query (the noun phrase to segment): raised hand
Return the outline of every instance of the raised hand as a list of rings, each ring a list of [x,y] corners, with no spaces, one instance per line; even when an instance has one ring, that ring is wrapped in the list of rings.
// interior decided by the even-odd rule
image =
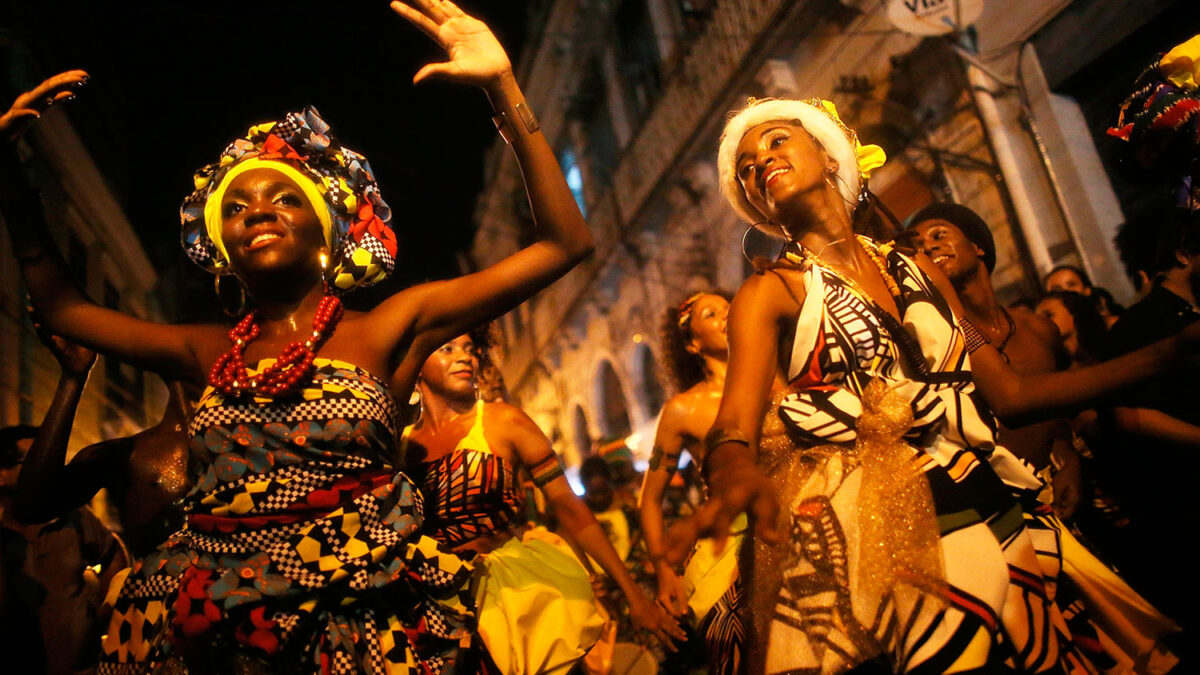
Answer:
[[[35,120],[52,105],[58,102],[72,100],[75,96],[75,91],[84,85],[90,76],[83,70],[71,70],[54,76],[44,81],[32,90],[19,95],[8,110],[0,118],[0,137],[11,143],[15,142],[30,125]]]
[[[428,35],[447,52],[450,61],[425,64],[413,78],[414,84],[432,78],[485,87],[496,84],[507,75],[511,75],[511,63],[505,51],[486,24],[466,14],[449,0],[414,0],[403,2],[397,0],[390,3],[392,9]]]

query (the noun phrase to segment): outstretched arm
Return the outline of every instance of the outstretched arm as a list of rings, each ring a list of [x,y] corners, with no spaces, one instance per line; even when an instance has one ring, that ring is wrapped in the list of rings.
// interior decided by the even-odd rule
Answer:
[[[78,404],[89,373],[95,360],[95,352],[39,331],[43,340],[54,354],[62,370],[56,392],[23,463],[14,495],[14,515],[23,523],[39,523],[49,521],[83,505],[104,485],[108,468],[103,462],[87,461],[64,467],[68,444]],[[98,456],[95,445],[81,451],[77,458]]]
[[[204,375],[191,350],[191,332],[187,327],[156,324],[96,305],[75,286],[48,235],[39,197],[28,187],[16,150],[16,139],[52,102],[69,100],[86,80],[86,73],[76,70],[53,76],[31,91],[21,95],[7,112],[0,116],[0,209],[29,293],[48,329],[55,334],[132,364],[171,376],[201,382]]]
[[[572,537],[583,551],[600,565],[622,590],[630,606],[631,617],[638,628],[652,632],[667,648],[672,649],[672,638],[685,639],[685,635],[674,619],[655,605],[635,582],[593,514],[571,489],[560,469],[555,471],[559,461],[549,440],[524,412],[512,406],[503,406],[506,441],[525,466],[530,468],[535,484],[543,493],[563,527]]]
[[[994,347],[988,344],[970,354],[971,366],[975,381],[992,411],[1011,429],[1050,419],[1070,416],[1107,395],[1166,372],[1180,363],[1186,352],[1186,344],[1200,340],[1200,324],[1186,330],[1187,342],[1179,337],[1168,338],[1131,353],[1100,364],[1067,371],[1033,374],[1021,374],[1014,371]],[[962,305],[948,278],[926,255],[917,254],[916,261],[942,294],[960,322],[964,314]]]
[[[424,66],[414,78],[415,83],[434,78],[482,87],[504,121],[503,130],[519,162],[537,228],[537,241],[484,270],[456,279],[417,286],[385,302],[372,313],[371,321],[377,321],[388,353],[394,353],[405,336],[396,335],[396,325],[411,325],[416,342],[411,352],[419,365],[429,351],[471,328],[503,314],[565,274],[592,252],[593,241],[551,148],[516,83],[507,54],[485,24],[465,14],[448,0],[414,0],[412,4],[393,2],[391,7],[445,48],[451,60]]]
[[[683,584],[665,553],[662,499],[665,488],[677,470],[682,447],[683,432],[681,411],[676,398],[672,398],[664,407],[657,429],[649,468],[646,472],[639,500],[639,509],[642,525],[642,533],[649,556],[654,565],[658,587],[658,602],[676,615],[687,614],[687,594]]]

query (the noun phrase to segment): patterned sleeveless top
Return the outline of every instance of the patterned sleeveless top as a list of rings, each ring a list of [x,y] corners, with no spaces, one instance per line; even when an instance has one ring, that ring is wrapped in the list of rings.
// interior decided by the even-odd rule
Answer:
[[[483,423],[483,400],[478,400],[475,407],[475,420],[470,430],[451,453],[426,464],[421,489],[425,498],[425,527],[429,535],[453,548],[479,538],[524,522],[524,498],[517,474],[510,462],[492,452],[485,437]],[[405,428],[401,452],[405,449],[413,426]]]
[[[792,350],[788,363],[789,393],[780,404],[780,416],[801,441],[813,444],[852,443],[856,437],[856,424],[862,413],[861,397],[868,383],[878,378],[909,402],[915,422],[904,437],[943,467],[956,466],[955,475],[964,476],[972,467],[970,453],[985,458],[1010,487],[1037,490],[1041,485],[1030,466],[996,443],[996,422],[974,385],[963,335],[948,303],[915,261],[890,246],[859,237],[862,244],[879,252],[899,287],[899,323],[847,279],[815,261],[805,271],[806,296],[797,320]]]

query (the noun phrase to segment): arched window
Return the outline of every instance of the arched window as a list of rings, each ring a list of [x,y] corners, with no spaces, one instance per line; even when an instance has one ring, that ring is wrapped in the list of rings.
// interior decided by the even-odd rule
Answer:
[[[610,361],[606,359],[601,364],[597,375],[598,379],[597,383],[604,434],[606,440],[628,437],[632,430],[627,401],[621,387],[620,381]]]
[[[661,408],[665,401],[665,393],[660,381],[659,367],[649,346],[644,343],[638,345],[637,366],[640,382],[640,389],[644,397],[645,408],[648,418],[653,418]]]
[[[583,407],[577,404],[574,409],[573,420],[573,439],[578,456],[581,461],[591,455],[592,441],[587,417]]]

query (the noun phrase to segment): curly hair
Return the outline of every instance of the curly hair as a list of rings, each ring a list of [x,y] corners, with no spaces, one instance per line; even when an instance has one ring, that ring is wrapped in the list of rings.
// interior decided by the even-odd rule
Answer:
[[[692,338],[689,318],[680,323],[681,316],[703,295],[711,295],[723,298],[727,301],[732,300],[732,294],[720,289],[709,289],[691,295],[665,311],[660,330],[661,339],[667,362],[670,377],[678,392],[682,392],[703,381],[706,375],[703,360],[700,355],[690,352],[687,348]]]

